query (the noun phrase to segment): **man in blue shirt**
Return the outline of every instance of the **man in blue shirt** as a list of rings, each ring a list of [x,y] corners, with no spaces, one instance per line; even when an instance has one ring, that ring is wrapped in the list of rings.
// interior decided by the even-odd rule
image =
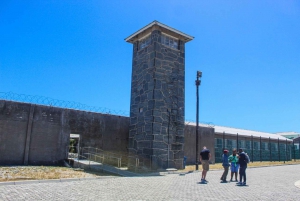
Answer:
[[[224,150],[223,152],[222,159],[222,166],[224,167],[224,171],[221,178],[222,182],[224,183],[228,182],[226,180],[228,173],[228,171],[230,164],[228,160],[228,150]]]

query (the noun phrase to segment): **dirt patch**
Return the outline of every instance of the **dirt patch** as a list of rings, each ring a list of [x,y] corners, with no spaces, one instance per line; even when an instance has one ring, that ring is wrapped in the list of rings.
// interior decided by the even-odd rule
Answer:
[[[88,171],[80,169],[75,169],[64,167],[42,166],[3,166],[5,167],[0,167],[0,182],[10,181],[27,180],[40,180],[51,179],[74,178],[90,178],[102,176],[109,176],[109,174],[101,173],[103,172],[98,172]]]

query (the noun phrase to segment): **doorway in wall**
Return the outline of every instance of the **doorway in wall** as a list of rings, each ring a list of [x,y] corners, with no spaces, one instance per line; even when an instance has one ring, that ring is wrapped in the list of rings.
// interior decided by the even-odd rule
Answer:
[[[80,143],[80,134],[70,134],[69,146],[68,151],[68,158],[77,158],[79,153]]]

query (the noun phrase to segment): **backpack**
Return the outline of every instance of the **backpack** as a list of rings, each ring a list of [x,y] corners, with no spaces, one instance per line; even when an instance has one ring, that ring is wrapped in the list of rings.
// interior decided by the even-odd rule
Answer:
[[[246,152],[245,154],[245,162],[248,163],[250,162],[250,158]]]

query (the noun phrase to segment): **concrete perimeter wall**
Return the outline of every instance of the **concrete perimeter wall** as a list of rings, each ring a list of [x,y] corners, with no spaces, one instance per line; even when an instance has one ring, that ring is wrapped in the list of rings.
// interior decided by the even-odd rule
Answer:
[[[119,154],[128,155],[129,117],[125,117],[98,113],[60,108],[9,101],[0,100],[0,165],[53,165],[60,164],[67,156],[70,133],[80,134],[81,139],[80,144],[81,147],[93,147]],[[187,156],[187,164],[195,164],[195,131],[196,126],[186,125],[184,133],[184,155]],[[199,127],[199,153],[204,145],[208,147],[212,154],[212,162],[214,162],[214,128],[209,128]]]
[[[80,147],[92,147],[102,149],[102,150],[120,154],[127,155],[128,149],[129,122],[129,117],[118,116],[114,115],[97,113],[92,112],[88,112],[73,110],[68,111],[67,121],[70,131],[68,132],[82,135],[81,138]]]
[[[41,165],[51,165],[60,164],[66,158],[69,142],[70,133],[76,133],[81,135],[81,146],[90,146],[117,153],[127,153],[129,125],[129,118],[111,115],[74,110],[38,105],[0,100],[0,165]]]
[[[192,125],[185,125],[185,131],[184,129],[185,136],[184,153],[187,158],[187,160],[186,164],[188,165],[195,164],[196,158],[196,126]],[[204,127],[200,127],[199,125],[199,131],[198,129],[199,136],[198,151],[197,156],[199,161],[200,152],[201,152],[204,146],[205,146],[210,150],[211,154],[211,163],[215,163],[215,142],[214,137],[215,139],[215,133],[214,128]]]

